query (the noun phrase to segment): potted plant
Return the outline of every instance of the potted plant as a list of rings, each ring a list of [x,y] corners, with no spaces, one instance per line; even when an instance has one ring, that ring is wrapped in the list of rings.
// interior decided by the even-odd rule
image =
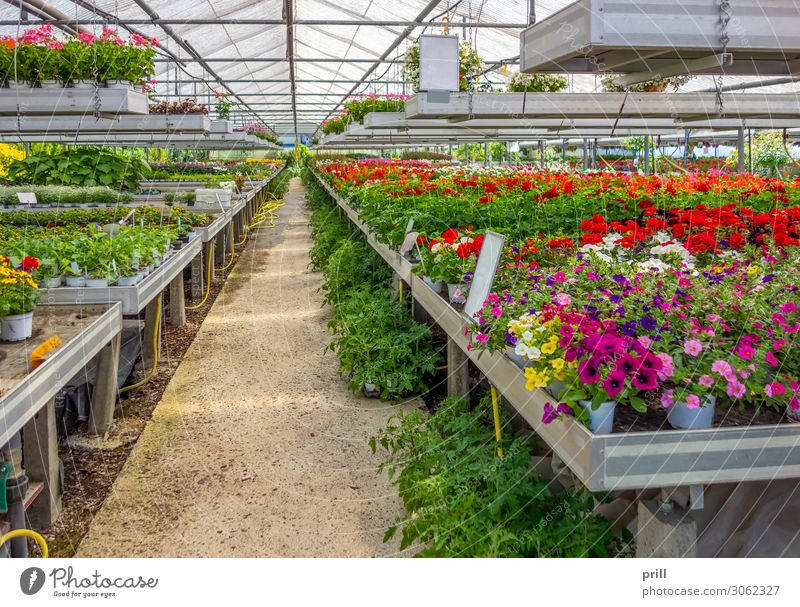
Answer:
[[[0,310],[0,338],[4,341],[20,341],[29,338],[32,333],[32,323],[33,311],[39,298],[38,285],[33,279],[30,273],[39,267],[38,260],[32,257],[25,257],[17,268],[11,266],[7,257],[1,257],[0,262]]]
[[[215,96],[216,105],[215,106],[215,111],[218,121],[225,123],[225,130],[228,130],[229,125],[228,122],[231,110],[236,106],[235,102],[230,100],[227,92],[216,89],[211,89],[212,94]]]

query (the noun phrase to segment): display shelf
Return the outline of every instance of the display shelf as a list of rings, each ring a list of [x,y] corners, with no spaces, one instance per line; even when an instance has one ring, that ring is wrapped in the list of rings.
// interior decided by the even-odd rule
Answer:
[[[52,305],[46,294],[47,304],[36,307],[33,323],[33,337],[27,341],[14,343],[0,342],[0,351],[3,357],[0,363],[0,445],[4,445],[81,369],[113,338],[122,331],[122,306],[117,303],[106,305]],[[32,350],[46,339],[54,335],[61,338],[63,344],[50,355],[44,364],[29,372],[28,362]]]
[[[186,133],[207,133],[210,129],[211,121],[207,116],[200,114],[168,115],[159,114],[148,114],[140,116],[124,115],[109,119],[102,118],[97,119],[93,116],[22,116],[18,118],[0,118],[0,133],[25,135],[34,134],[88,133],[103,134],[130,134],[175,132]]]
[[[148,96],[143,93],[134,91],[132,87],[123,86],[97,89],[97,96],[94,88],[62,88],[44,89],[19,86],[14,88],[0,89],[0,116],[9,116],[43,114],[55,116],[66,115],[88,116],[97,111],[104,115],[127,114],[147,114],[149,107]]]
[[[481,371],[509,403],[564,462],[587,488],[594,491],[674,487],[730,482],[800,478],[800,424],[788,424],[719,428],[703,430],[668,430],[595,435],[572,418],[550,424],[541,423],[546,403],[557,404],[546,391],[527,391],[521,371],[512,361],[501,353],[468,349],[466,331],[471,321],[411,272],[411,264],[397,253],[375,239],[374,235],[343,198],[330,187],[319,174],[315,173],[317,179],[348,216],[367,236],[368,241],[401,279],[410,284],[412,297]]]
[[[672,67],[679,73],[730,74],[763,76],[778,74],[790,75],[797,72],[800,55],[800,33],[796,26],[800,11],[795,0],[742,0],[730,3],[730,20],[727,30],[729,39],[726,49],[729,56],[715,60],[723,51],[720,2],[713,0],[579,0],[524,30],[520,37],[520,72],[579,72],[605,74],[611,72],[659,72],[665,76]]]

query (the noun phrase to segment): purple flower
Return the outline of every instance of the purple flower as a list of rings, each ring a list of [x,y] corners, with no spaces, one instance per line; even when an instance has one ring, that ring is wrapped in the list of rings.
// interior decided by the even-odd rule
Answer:
[[[632,337],[636,335],[638,325],[637,325],[636,321],[630,321],[623,324],[621,328],[622,332],[626,335]]]
[[[645,391],[657,389],[658,385],[656,373],[648,371],[642,370],[633,376],[632,381],[633,386],[639,390]]]
[[[549,402],[544,405],[544,410],[542,418],[542,422],[546,425],[548,425],[555,421],[558,417],[558,414],[552,404],[551,405]]]
[[[586,384],[595,384],[600,379],[599,370],[597,362],[593,357],[582,361],[579,363],[578,370],[580,381]]]
[[[655,330],[657,327],[657,322],[653,318],[649,316],[645,316],[640,321],[642,328],[646,330]]]

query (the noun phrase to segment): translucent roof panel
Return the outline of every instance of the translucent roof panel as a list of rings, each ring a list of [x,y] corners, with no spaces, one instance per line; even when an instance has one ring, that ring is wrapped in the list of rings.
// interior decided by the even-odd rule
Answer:
[[[367,92],[410,92],[402,82],[402,58],[409,44],[422,33],[443,33],[443,26],[416,25],[407,33],[407,25],[418,18],[423,22],[449,20],[449,32],[469,40],[488,64],[498,61],[509,66],[487,73],[485,82],[502,89],[508,76],[516,70],[521,26],[528,20],[528,0],[347,0],[291,0],[294,19],[294,72],[296,83],[297,132],[310,135],[327,115],[336,111],[349,94]],[[206,102],[210,101],[209,87],[226,86],[237,98],[238,105],[232,117],[238,121],[252,120],[254,116],[275,127],[280,134],[295,133],[284,11],[288,0],[71,0],[49,0],[47,6],[77,22],[81,28],[100,33],[102,19],[122,21],[126,28],[157,38],[161,45],[156,71],[156,93],[162,97],[195,96]],[[536,0],[536,17],[538,21],[569,5],[571,0]],[[599,77],[576,75],[569,78],[571,91],[599,91]],[[0,21],[17,22],[21,10],[4,2],[0,7]],[[690,91],[714,87],[712,78],[697,77],[684,87]],[[796,83],[765,89],[771,92],[797,91]],[[26,26],[2,25],[0,33],[13,35]],[[404,35],[407,35],[380,65],[374,63]],[[184,41],[207,65],[210,71],[178,43]],[[726,76],[725,86],[750,80]],[[30,10],[27,18],[35,20],[43,13]],[[163,21],[155,23],[151,17],[154,12]],[[183,62],[180,66],[170,57],[171,53]],[[510,24],[518,27],[495,27],[491,25]]]

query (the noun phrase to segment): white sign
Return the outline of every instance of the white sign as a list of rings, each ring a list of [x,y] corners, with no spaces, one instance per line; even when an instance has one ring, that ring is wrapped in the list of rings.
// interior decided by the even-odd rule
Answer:
[[[455,36],[421,35],[419,39],[419,90],[424,92],[431,91],[438,91],[459,92],[459,39]]]
[[[35,193],[30,193],[26,192],[24,193],[17,193],[18,201],[19,199],[20,204],[37,204],[37,199]]]
[[[491,290],[494,278],[502,253],[505,240],[505,236],[488,230],[485,234],[483,243],[469,290],[468,296],[463,312],[472,320],[474,316],[482,307]]]

